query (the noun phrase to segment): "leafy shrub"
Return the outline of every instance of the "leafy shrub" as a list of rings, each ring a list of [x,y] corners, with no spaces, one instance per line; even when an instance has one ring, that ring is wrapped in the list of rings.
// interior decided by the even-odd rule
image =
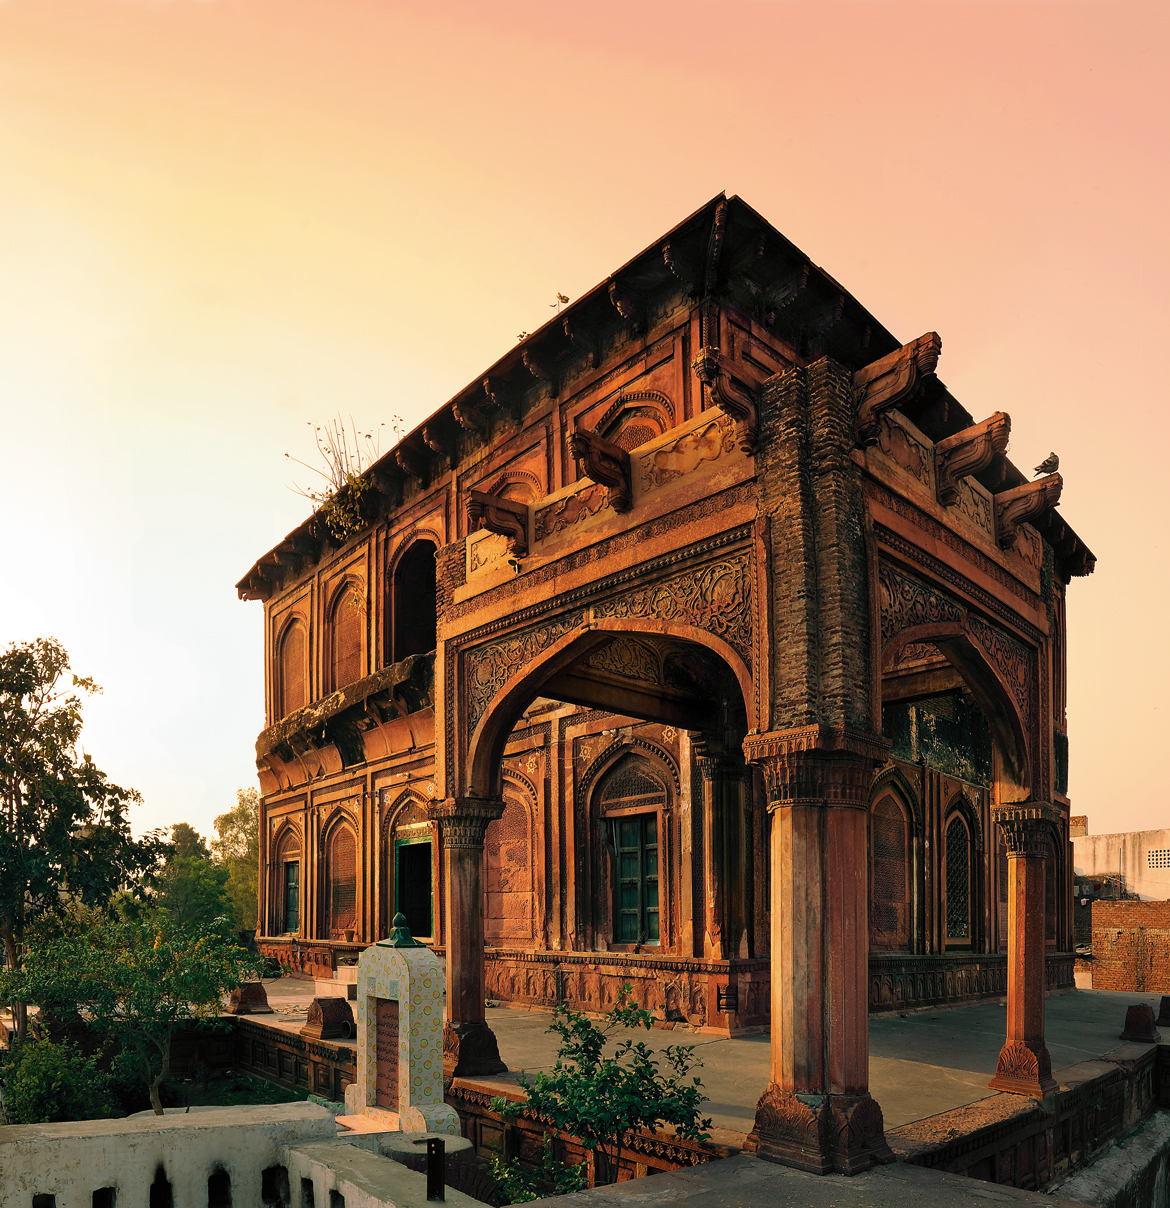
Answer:
[[[10,1051],[3,1069],[6,1114],[10,1123],[25,1124],[106,1118],[116,1114],[117,1106],[109,1078],[97,1069],[94,1059],[85,1057],[73,1046],[43,1040],[23,1042]]]
[[[550,1135],[544,1134],[541,1162],[532,1169],[523,1168],[517,1156],[506,1162],[498,1157],[491,1158],[491,1169],[499,1190],[502,1202],[506,1204],[518,1204],[552,1195],[568,1194],[585,1188],[587,1181],[587,1164],[567,1165],[555,1160]]]

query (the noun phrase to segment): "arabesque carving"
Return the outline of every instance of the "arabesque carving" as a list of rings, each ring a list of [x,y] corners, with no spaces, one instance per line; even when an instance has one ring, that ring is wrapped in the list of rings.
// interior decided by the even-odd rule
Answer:
[[[667,484],[691,472],[704,462],[714,461],[733,450],[735,445],[731,431],[732,421],[726,416],[718,416],[709,423],[686,433],[669,443],[639,457],[640,483],[644,492]]]
[[[988,419],[935,443],[936,488],[939,502],[950,507],[959,502],[958,485],[962,478],[979,473],[989,467],[995,457],[1005,452],[1010,434],[1010,416],[1003,412],[996,412]]]
[[[969,478],[961,478],[956,485],[957,501],[956,506],[960,513],[987,534],[989,538],[993,538],[994,534],[992,496],[983,493],[982,489]]]
[[[596,670],[609,672],[619,677],[657,685],[662,683],[662,671],[658,654],[653,648],[632,638],[621,636],[596,652],[588,658],[588,665]]]
[[[927,624],[946,622],[962,623],[966,610],[939,590],[900,574],[884,562],[879,565],[879,586],[881,610],[881,635],[883,647],[895,635],[905,629]]]
[[[1007,634],[975,616],[969,616],[968,629],[976,637],[1003,677],[1026,725],[1030,727],[1032,719],[1032,706],[1033,654],[1028,648]]]
[[[994,496],[998,542],[1001,549],[1010,549],[1014,543],[1021,525],[1036,519],[1045,512],[1057,506],[1062,492],[1063,479],[1057,472],[1008,491],[998,493]]]
[[[752,662],[751,568],[749,554],[745,551],[687,572],[673,576],[651,587],[642,588],[604,601],[593,608],[594,618],[642,618],[688,624],[723,638],[750,667]]]
[[[587,489],[579,491],[537,511],[535,515],[534,538],[536,542],[543,541],[589,517],[595,516],[608,504],[608,489],[601,483],[592,483]]]
[[[568,437],[571,456],[583,463],[582,470],[587,477],[608,488],[607,500],[617,513],[628,512],[632,505],[631,466],[629,453],[591,430],[579,427]]]
[[[925,378],[934,373],[941,350],[941,339],[935,332],[929,332],[900,349],[860,369],[853,374],[854,395],[857,408],[857,434],[859,443],[864,446],[876,443],[880,433],[879,419],[882,412],[909,399],[917,392]]]
[[[506,537],[508,552],[514,557],[524,557],[528,551],[528,510],[527,505],[495,495],[475,490],[468,490],[468,512],[469,528],[486,530]]]
[[[548,623],[473,650],[466,656],[465,675],[467,698],[467,733],[473,733],[489,702],[506,683],[544,650],[582,623],[584,615],[580,610]]]
[[[902,426],[888,416],[882,416],[879,422],[877,446],[888,456],[925,486],[929,488],[931,484],[931,451],[928,445],[918,440]]]

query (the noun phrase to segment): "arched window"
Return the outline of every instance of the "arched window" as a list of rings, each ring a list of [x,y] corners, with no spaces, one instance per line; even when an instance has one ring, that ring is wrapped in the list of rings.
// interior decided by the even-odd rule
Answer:
[[[945,831],[945,866],[947,942],[959,946],[970,945],[972,939],[971,880],[971,839],[967,825],[961,814],[956,813],[951,816]]]
[[[362,671],[362,633],[365,617],[364,593],[360,585],[351,581],[336,593],[330,612],[328,630],[329,668],[329,691],[335,691],[359,679]]]
[[[275,866],[276,883],[274,887],[274,929],[277,934],[296,934],[300,928],[301,870],[301,849],[299,836],[290,828],[280,841]]]
[[[328,867],[329,879],[329,939],[346,940],[345,932],[355,930],[357,925],[356,904],[356,841],[352,831],[344,825],[335,830],[330,838]]]
[[[278,720],[287,716],[308,703],[306,676],[306,631],[302,620],[294,619],[284,630],[280,636],[276,662],[276,697]]]
[[[399,661],[411,655],[429,652],[436,647],[436,545],[428,540],[417,540],[399,559],[393,578],[393,661]]]
[[[870,821],[870,947],[876,951],[910,951],[910,883],[909,870],[910,838],[906,814],[892,792],[884,792],[873,805]]]
[[[647,759],[630,755],[618,763],[607,773],[600,787],[601,814],[615,858],[613,933],[615,943],[661,943],[660,858],[661,813],[666,804],[666,789]]]

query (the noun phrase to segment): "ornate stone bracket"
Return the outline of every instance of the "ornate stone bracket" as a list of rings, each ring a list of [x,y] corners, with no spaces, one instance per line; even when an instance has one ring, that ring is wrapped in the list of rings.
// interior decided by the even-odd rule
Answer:
[[[880,434],[879,420],[882,412],[911,398],[921,387],[925,379],[934,373],[941,350],[941,338],[935,332],[928,332],[911,343],[855,372],[853,376],[854,395],[857,408],[857,440],[863,447],[876,443]]]
[[[464,848],[483,849],[487,826],[502,816],[505,806],[503,800],[472,798],[449,798],[432,804],[427,809],[427,818],[439,822],[444,848]]]
[[[485,395],[491,404],[511,417],[516,422],[520,418],[518,401],[502,382],[489,376],[483,379],[483,386]]]
[[[961,478],[977,474],[988,468],[995,457],[1003,454],[1006,449],[1010,433],[1010,416],[1003,412],[996,412],[986,420],[937,442],[934,447],[935,456],[937,497],[940,503],[951,507],[959,502],[958,482]]]
[[[631,323],[635,332],[641,335],[646,329],[646,321],[644,307],[634,296],[631,292],[623,287],[615,280],[611,280],[608,291],[610,300],[620,316]]]
[[[553,372],[543,363],[535,349],[525,348],[522,353],[522,362],[535,379],[549,383],[551,393],[554,398],[558,396],[558,386]]]
[[[453,470],[457,463],[457,454],[455,441],[446,437],[444,433],[433,425],[424,426],[422,435],[424,444],[434,452],[448,461]]]
[[[579,322],[573,320],[566,314],[562,321],[565,336],[569,339],[575,351],[584,353],[588,358],[590,367],[597,368],[600,363],[600,351],[595,333],[588,333]]]
[[[513,557],[522,558],[528,553],[528,510],[527,505],[492,494],[471,489],[468,493],[468,517],[470,530],[484,529],[507,538],[509,552]]]
[[[602,437],[594,431],[579,427],[569,437],[570,454],[583,464],[583,470],[586,476],[608,488],[607,500],[617,513],[626,513],[632,508],[632,472],[629,454],[623,449]]]
[[[487,433],[488,426],[486,418],[481,410],[468,401],[464,400],[453,404],[452,412],[457,422],[464,431]]]
[[[1015,542],[1021,526],[1040,517],[1044,513],[1058,505],[1064,481],[1059,473],[1054,473],[1021,486],[995,495],[996,529],[1000,549],[1008,550]]]
[[[405,475],[423,481],[426,477],[426,461],[420,450],[405,444],[400,444],[395,451],[395,461]]]
[[[757,405],[755,392],[731,375],[719,347],[705,346],[699,350],[692,363],[692,368],[707,390],[711,401],[737,422],[737,442],[744,453],[754,454],[757,440]]]

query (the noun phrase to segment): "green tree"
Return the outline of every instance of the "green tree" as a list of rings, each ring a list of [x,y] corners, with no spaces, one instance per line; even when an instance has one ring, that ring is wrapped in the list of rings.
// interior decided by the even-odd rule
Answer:
[[[211,852],[202,836],[187,823],[181,822],[172,825],[172,842],[174,849],[174,855],[181,858],[210,860]]]
[[[219,837],[211,842],[212,855],[227,867],[229,874],[227,889],[235,908],[235,918],[241,927],[256,928],[258,913],[259,818],[259,793],[255,787],[239,788],[237,792],[237,804],[233,809],[214,818],[214,824]]]
[[[68,935],[26,952],[24,969],[0,977],[0,985],[12,1000],[58,1007],[67,1000],[83,1013],[92,1029],[138,1058],[138,1071],[147,1085],[155,1115],[163,1115],[159,1088],[169,1072],[172,1041],[176,1031],[198,1021],[217,1021],[226,995],[250,975],[258,974],[257,961],[214,926],[178,927],[167,924],[156,926],[150,921],[102,921],[81,935]]]
[[[68,653],[54,638],[41,638],[27,643],[12,643],[0,655],[0,936],[9,968],[20,968],[28,930],[51,916],[60,914],[72,898],[90,906],[105,906],[118,886],[134,883],[157,862],[164,846],[156,832],[135,843],[130,834],[127,809],[141,800],[137,792],[115,786],[80,747],[82,695],[100,691],[92,679],[71,674]],[[13,1003],[18,1039],[25,1039],[28,1016],[22,1003]]]
[[[522,1103],[492,1098],[491,1109],[513,1119],[522,1112],[536,1115],[578,1139],[586,1149],[604,1156],[608,1182],[616,1182],[622,1141],[627,1132],[639,1129],[657,1130],[663,1123],[673,1124],[679,1137],[706,1141],[711,1120],[699,1118],[699,1108],[704,1099],[700,1078],[688,1074],[701,1063],[694,1055],[693,1046],[670,1045],[660,1054],[669,1071],[659,1070],[658,1057],[643,1042],[628,1038],[613,1042],[618,1029],[651,1028],[655,1016],[632,1002],[630,984],[623,985],[616,1004],[599,1024],[561,1003],[548,1030],[561,1036],[556,1064],[550,1072],[539,1072],[534,1082],[521,1075],[517,1078],[528,1094]],[[613,1052],[607,1057],[605,1049],[613,1043]]]
[[[155,880],[155,893],[144,913],[145,917],[156,917],[167,920],[174,927],[213,926],[222,931],[229,931],[234,929],[234,908],[227,890],[229,876],[228,869],[208,859],[175,855],[165,865]]]

